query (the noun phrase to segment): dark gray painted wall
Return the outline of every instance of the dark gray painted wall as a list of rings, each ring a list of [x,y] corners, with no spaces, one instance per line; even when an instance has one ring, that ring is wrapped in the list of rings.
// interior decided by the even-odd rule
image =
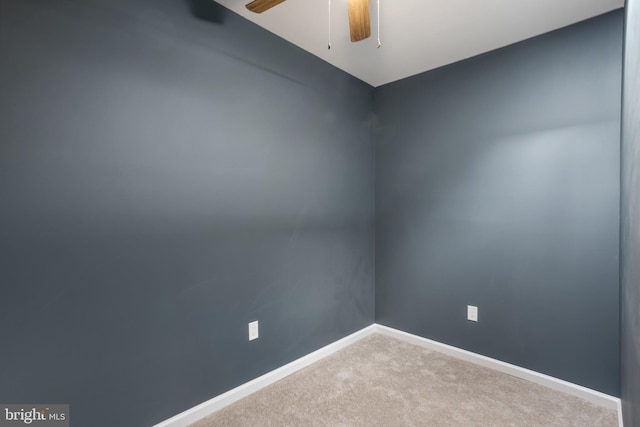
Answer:
[[[622,337],[621,394],[625,426],[640,426],[640,239],[640,21],[640,2],[636,0],[627,0],[625,7],[625,37],[623,83],[622,132],[621,209],[621,261]]]
[[[372,88],[237,16],[214,9],[212,17],[224,18],[221,25],[192,17],[193,2],[164,0],[0,0],[0,388],[0,402],[71,403],[73,426],[141,426],[156,423],[374,322],[373,249],[373,151],[369,130]],[[261,339],[247,342],[247,322],[257,319],[261,321]]]
[[[374,103],[379,122],[376,134],[376,318],[379,323],[447,343],[615,395],[619,395],[619,295],[618,278],[620,91],[621,80],[622,12],[618,11],[493,52],[375,89]],[[466,321],[466,304],[479,306],[479,323]]]

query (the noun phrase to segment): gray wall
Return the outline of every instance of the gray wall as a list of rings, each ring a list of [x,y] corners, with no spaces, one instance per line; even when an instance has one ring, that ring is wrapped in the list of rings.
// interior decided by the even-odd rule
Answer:
[[[625,426],[640,426],[640,247],[640,29],[640,2],[636,0],[627,0],[625,7],[625,37],[623,83],[621,200],[621,254],[622,338],[621,393]]]
[[[615,395],[619,395],[619,220],[619,163],[622,12],[618,11],[515,45],[375,89],[374,103],[378,121],[376,132],[376,318],[379,323],[427,337]],[[466,304],[479,306],[479,323],[466,321]]]
[[[141,426],[154,424],[374,322],[373,247],[374,230],[373,155],[370,133],[372,88],[237,16],[195,1],[153,0],[0,0],[0,338],[0,402],[70,403],[73,426]],[[247,322],[260,320],[261,338],[248,343]]]

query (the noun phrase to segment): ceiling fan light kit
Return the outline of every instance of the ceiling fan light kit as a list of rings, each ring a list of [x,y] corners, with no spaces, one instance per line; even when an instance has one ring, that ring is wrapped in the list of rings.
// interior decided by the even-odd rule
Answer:
[[[348,0],[348,15],[350,31],[350,38],[351,42],[357,42],[371,37],[371,31],[369,7],[369,0]],[[252,12],[257,13],[262,13],[285,1],[286,0],[254,0],[246,4],[246,8]],[[331,49],[330,34],[330,16],[331,2],[329,1],[329,39],[328,48]],[[378,36],[377,47],[380,48],[379,29],[379,0],[378,0]]]

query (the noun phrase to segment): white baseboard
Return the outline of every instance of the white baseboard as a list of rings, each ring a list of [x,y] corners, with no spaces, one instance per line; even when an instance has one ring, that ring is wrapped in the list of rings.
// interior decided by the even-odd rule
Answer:
[[[373,324],[365,328],[283,366],[196,406],[158,424],[153,427],[185,427],[247,396],[292,374],[374,333],[378,333],[393,337],[421,347],[436,351],[482,366],[492,369],[578,397],[607,408],[617,410],[618,414],[619,426],[623,427],[621,404],[620,399],[585,387],[514,365],[484,356],[465,350],[378,324]]]
[[[375,332],[375,323],[365,328],[285,365],[211,399],[155,425],[154,427],[185,427],[233,403],[302,369],[346,347]]]
[[[385,326],[376,324],[375,331],[422,347],[442,353],[485,367],[489,368],[556,390],[581,398],[601,406],[619,411],[620,399],[582,386],[501,361],[452,346],[445,344]]]
[[[617,405],[617,411],[618,417],[619,427],[624,427],[623,418],[623,413],[622,408],[621,399],[616,399],[618,400]]]

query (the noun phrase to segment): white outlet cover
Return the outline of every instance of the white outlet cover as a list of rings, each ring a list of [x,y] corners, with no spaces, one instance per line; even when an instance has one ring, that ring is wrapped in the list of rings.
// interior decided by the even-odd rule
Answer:
[[[255,322],[251,322],[248,324],[249,336],[249,341],[254,340],[258,338],[259,336],[259,325],[258,321],[253,321]]]
[[[467,319],[471,321],[477,322],[478,320],[478,307],[469,305],[467,307]]]

